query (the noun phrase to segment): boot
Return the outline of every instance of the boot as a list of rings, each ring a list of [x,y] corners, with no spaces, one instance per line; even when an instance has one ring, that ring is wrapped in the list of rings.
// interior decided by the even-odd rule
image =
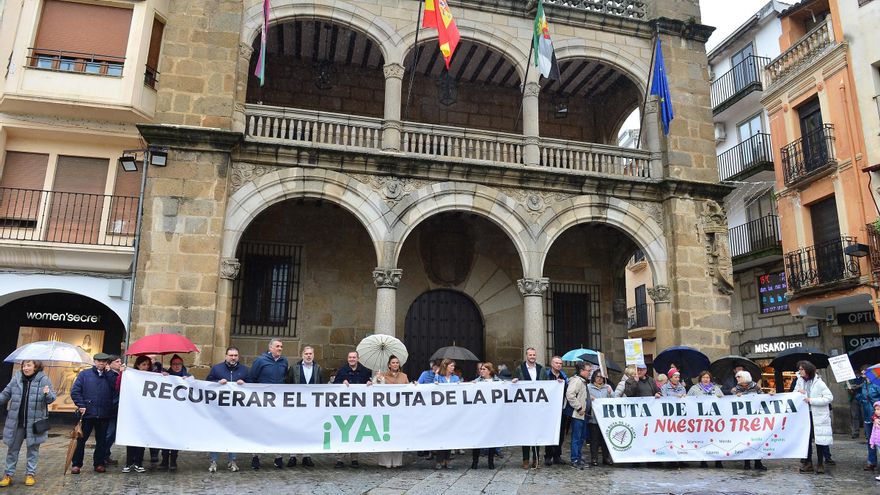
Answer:
[[[159,470],[168,470],[169,466],[169,456],[168,452],[164,451],[161,453],[162,459],[158,467]]]
[[[810,473],[814,472],[814,469],[812,463],[807,461],[802,461],[801,467],[799,468],[799,472],[804,473]]]
[[[745,460],[744,463],[743,469],[745,470],[749,470],[752,468],[750,460]]]
[[[169,471],[173,472],[177,470],[177,460],[178,454],[177,456],[177,451],[171,452],[169,467],[168,466]]]
[[[756,460],[754,464],[754,469],[760,471],[766,471],[767,469],[763,464],[761,460]]]
[[[494,460],[494,449],[490,449],[489,451],[488,458],[488,469],[492,470],[495,469]]]
[[[825,472],[824,465],[824,459],[820,458],[819,458],[815,471],[816,474],[822,474]]]

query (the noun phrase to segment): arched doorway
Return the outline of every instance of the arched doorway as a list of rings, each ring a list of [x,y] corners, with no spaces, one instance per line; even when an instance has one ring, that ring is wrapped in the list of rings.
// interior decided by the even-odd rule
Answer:
[[[478,308],[470,298],[456,290],[438,289],[422,293],[410,306],[405,319],[404,342],[410,354],[404,369],[411,379],[416,379],[421,371],[427,368],[428,359],[438,348],[454,344],[469,349],[482,359],[484,352],[484,325],[482,316]],[[459,366],[465,379],[473,379],[475,374],[473,367],[460,362]]]

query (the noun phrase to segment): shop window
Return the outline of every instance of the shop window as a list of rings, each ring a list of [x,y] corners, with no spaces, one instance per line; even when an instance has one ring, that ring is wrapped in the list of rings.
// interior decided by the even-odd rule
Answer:
[[[125,59],[132,15],[131,8],[125,8],[56,0],[46,0],[43,5],[36,37],[30,58],[30,66],[42,69],[73,72],[115,77],[121,77]]]
[[[0,182],[0,224],[4,227],[14,227],[31,228],[35,227],[41,206],[45,196],[43,190],[49,155],[43,154],[7,151]]]
[[[270,243],[255,243],[243,242],[239,249],[240,273],[233,286],[233,334],[242,335],[296,337],[296,328],[299,293],[301,258],[302,246]]]
[[[546,297],[546,310],[548,341],[552,354],[561,355],[574,348],[585,347],[597,350],[601,348],[600,310],[599,305],[599,285],[559,283],[551,283]]]

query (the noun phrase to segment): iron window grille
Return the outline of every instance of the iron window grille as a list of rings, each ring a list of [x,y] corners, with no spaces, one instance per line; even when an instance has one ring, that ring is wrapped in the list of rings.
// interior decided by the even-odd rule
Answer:
[[[232,334],[243,336],[266,336],[295,337],[299,302],[302,246],[264,242],[242,242],[239,248],[238,257],[241,264],[239,276],[235,280],[233,286],[233,323]]]
[[[596,284],[551,283],[548,289],[546,297],[545,315],[547,326],[547,346],[548,355],[561,355],[569,350],[580,347],[585,347],[596,350],[601,349],[601,318],[599,294],[600,285]]]

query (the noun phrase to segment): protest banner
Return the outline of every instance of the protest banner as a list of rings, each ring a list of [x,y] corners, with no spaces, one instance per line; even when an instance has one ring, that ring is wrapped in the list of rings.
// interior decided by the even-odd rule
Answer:
[[[836,380],[838,383],[850,380],[854,380],[856,376],[848,355],[849,354],[842,354],[837,356],[829,357],[829,365],[831,368]]]
[[[810,431],[810,418],[809,407],[801,393],[713,397],[601,399],[593,401],[592,410],[615,462],[656,462],[772,459],[806,457]]]
[[[643,343],[641,338],[633,338],[631,339],[624,339],[625,361],[627,365],[632,365],[645,366],[643,347]]]
[[[556,444],[559,437],[563,384],[553,381],[488,382],[441,385],[284,385],[217,383],[131,370],[123,372],[117,428],[118,444],[196,451],[271,453],[325,453],[460,449],[504,446]]]

